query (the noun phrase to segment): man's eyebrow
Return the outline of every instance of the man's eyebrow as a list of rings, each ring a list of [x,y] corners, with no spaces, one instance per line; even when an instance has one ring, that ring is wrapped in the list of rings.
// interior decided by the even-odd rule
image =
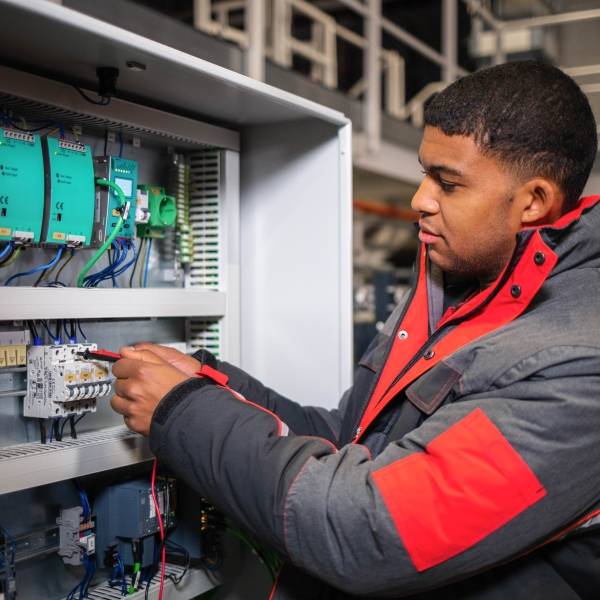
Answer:
[[[443,164],[439,164],[429,165],[424,164],[420,157],[417,158],[419,162],[428,173],[445,174],[453,175],[458,177],[462,177],[464,176],[463,172],[459,170]]]

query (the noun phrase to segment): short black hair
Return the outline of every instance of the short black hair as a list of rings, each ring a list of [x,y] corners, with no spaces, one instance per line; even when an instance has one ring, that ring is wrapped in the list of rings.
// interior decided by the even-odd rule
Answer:
[[[447,135],[471,135],[484,152],[497,158],[523,176],[541,176],[555,181],[561,188],[564,194],[563,210],[569,210],[576,204],[587,181],[595,159],[598,145],[596,124],[588,99],[573,79],[557,68],[540,62],[530,60],[506,63],[481,70],[458,80],[433,97],[426,106],[424,114],[425,124],[439,128]]]

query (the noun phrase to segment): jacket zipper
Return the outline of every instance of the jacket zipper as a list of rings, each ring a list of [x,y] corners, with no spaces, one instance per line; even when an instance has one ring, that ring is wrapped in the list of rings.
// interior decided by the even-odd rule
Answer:
[[[493,299],[505,284],[518,261],[515,257],[519,257],[529,241],[531,237],[528,237],[522,247],[517,246],[515,250],[508,266],[503,276],[494,289],[484,301],[465,315],[458,319],[450,320],[432,334],[413,356],[407,364],[395,378],[382,395],[382,399],[418,361],[421,357],[423,351],[428,347],[435,343],[448,328],[450,325],[457,325],[471,317],[478,311],[486,307]],[[396,334],[411,303],[417,286],[411,291],[411,295],[394,331],[394,335],[384,363],[384,367],[394,344]],[[372,386],[368,396],[369,399],[364,406],[359,418],[358,423],[362,421],[367,408],[370,403],[372,393],[383,372],[383,367],[374,385]],[[363,429],[360,425],[356,428],[354,437],[352,441],[356,441],[363,431]],[[420,267],[416,274],[419,275]]]
[[[399,317],[390,340],[389,346],[383,364],[385,366],[393,347],[396,336],[404,318],[413,301],[419,282],[421,269],[420,266],[421,254],[423,251],[420,246],[416,261],[415,284],[411,289],[404,308]],[[371,397],[383,373],[383,368],[381,368],[377,377],[375,377],[366,395],[367,400],[363,404],[362,409],[355,423],[360,423],[366,410],[370,403]],[[359,426],[355,428],[354,436],[351,441],[353,442],[359,437],[363,429]]]

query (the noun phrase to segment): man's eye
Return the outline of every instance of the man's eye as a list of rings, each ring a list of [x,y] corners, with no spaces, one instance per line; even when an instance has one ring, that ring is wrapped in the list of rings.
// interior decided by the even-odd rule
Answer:
[[[445,193],[450,193],[454,192],[457,186],[456,184],[450,183],[440,179],[439,184],[442,189]]]

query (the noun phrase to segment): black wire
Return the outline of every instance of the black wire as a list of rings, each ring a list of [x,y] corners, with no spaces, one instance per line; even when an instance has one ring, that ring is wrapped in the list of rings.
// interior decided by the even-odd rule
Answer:
[[[39,422],[40,436],[40,440],[41,444],[46,444],[47,442],[47,432],[46,427],[44,422],[40,419]]]
[[[105,156],[107,155],[108,139],[108,131],[109,130],[105,129],[104,142],[104,150],[103,155]]]
[[[50,338],[51,342],[52,344],[54,340],[54,339],[53,335],[49,328],[46,320],[40,320],[40,322],[42,326],[45,330]]]
[[[30,330],[31,333],[33,334],[34,338],[39,338],[37,329],[35,325],[35,321],[31,320],[29,321],[28,322],[28,326]]]
[[[76,425],[85,417],[87,413],[83,413],[74,421],[74,425]]]
[[[173,552],[177,552],[183,554],[185,562],[184,569],[178,577],[173,574],[168,574],[165,578],[170,579],[176,586],[180,583],[187,573],[190,567],[191,561],[191,556],[188,550],[183,546],[179,544],[166,539],[164,544],[168,547],[171,546]]]
[[[62,321],[57,319],[56,322],[56,334],[55,339],[57,339],[57,340],[61,337]]]
[[[131,288],[133,285],[133,280],[134,276],[137,266],[139,258],[140,257],[145,238],[142,238],[142,239],[139,246],[130,276],[129,281],[129,287]]]
[[[83,341],[87,341],[87,337],[82,329],[81,324],[81,323],[78,319],[77,321],[77,327],[83,339]]]
[[[69,417],[66,417],[63,422],[60,429],[60,439],[57,437],[56,436],[57,441],[62,441],[63,436],[64,434],[64,430],[66,425],[69,420]]]
[[[73,85],[74,89],[87,101],[91,103],[96,105],[105,106],[110,103],[110,97],[105,96],[101,96],[102,100],[97,100],[92,98],[85,93],[82,89],[77,86]]]
[[[19,126],[11,119],[7,117],[7,120],[12,128],[16,129],[16,130],[28,133],[34,133],[53,126],[53,123],[48,123],[42,126],[37,127],[33,128],[23,128]]]
[[[77,435],[75,425],[75,415],[71,415],[69,418],[70,428],[70,434],[72,439],[77,439]]]
[[[61,418],[57,419],[53,419],[52,424],[53,436],[55,441],[62,441],[63,436],[64,426],[67,420],[66,418],[62,426],[63,427],[59,427],[60,419]]]

